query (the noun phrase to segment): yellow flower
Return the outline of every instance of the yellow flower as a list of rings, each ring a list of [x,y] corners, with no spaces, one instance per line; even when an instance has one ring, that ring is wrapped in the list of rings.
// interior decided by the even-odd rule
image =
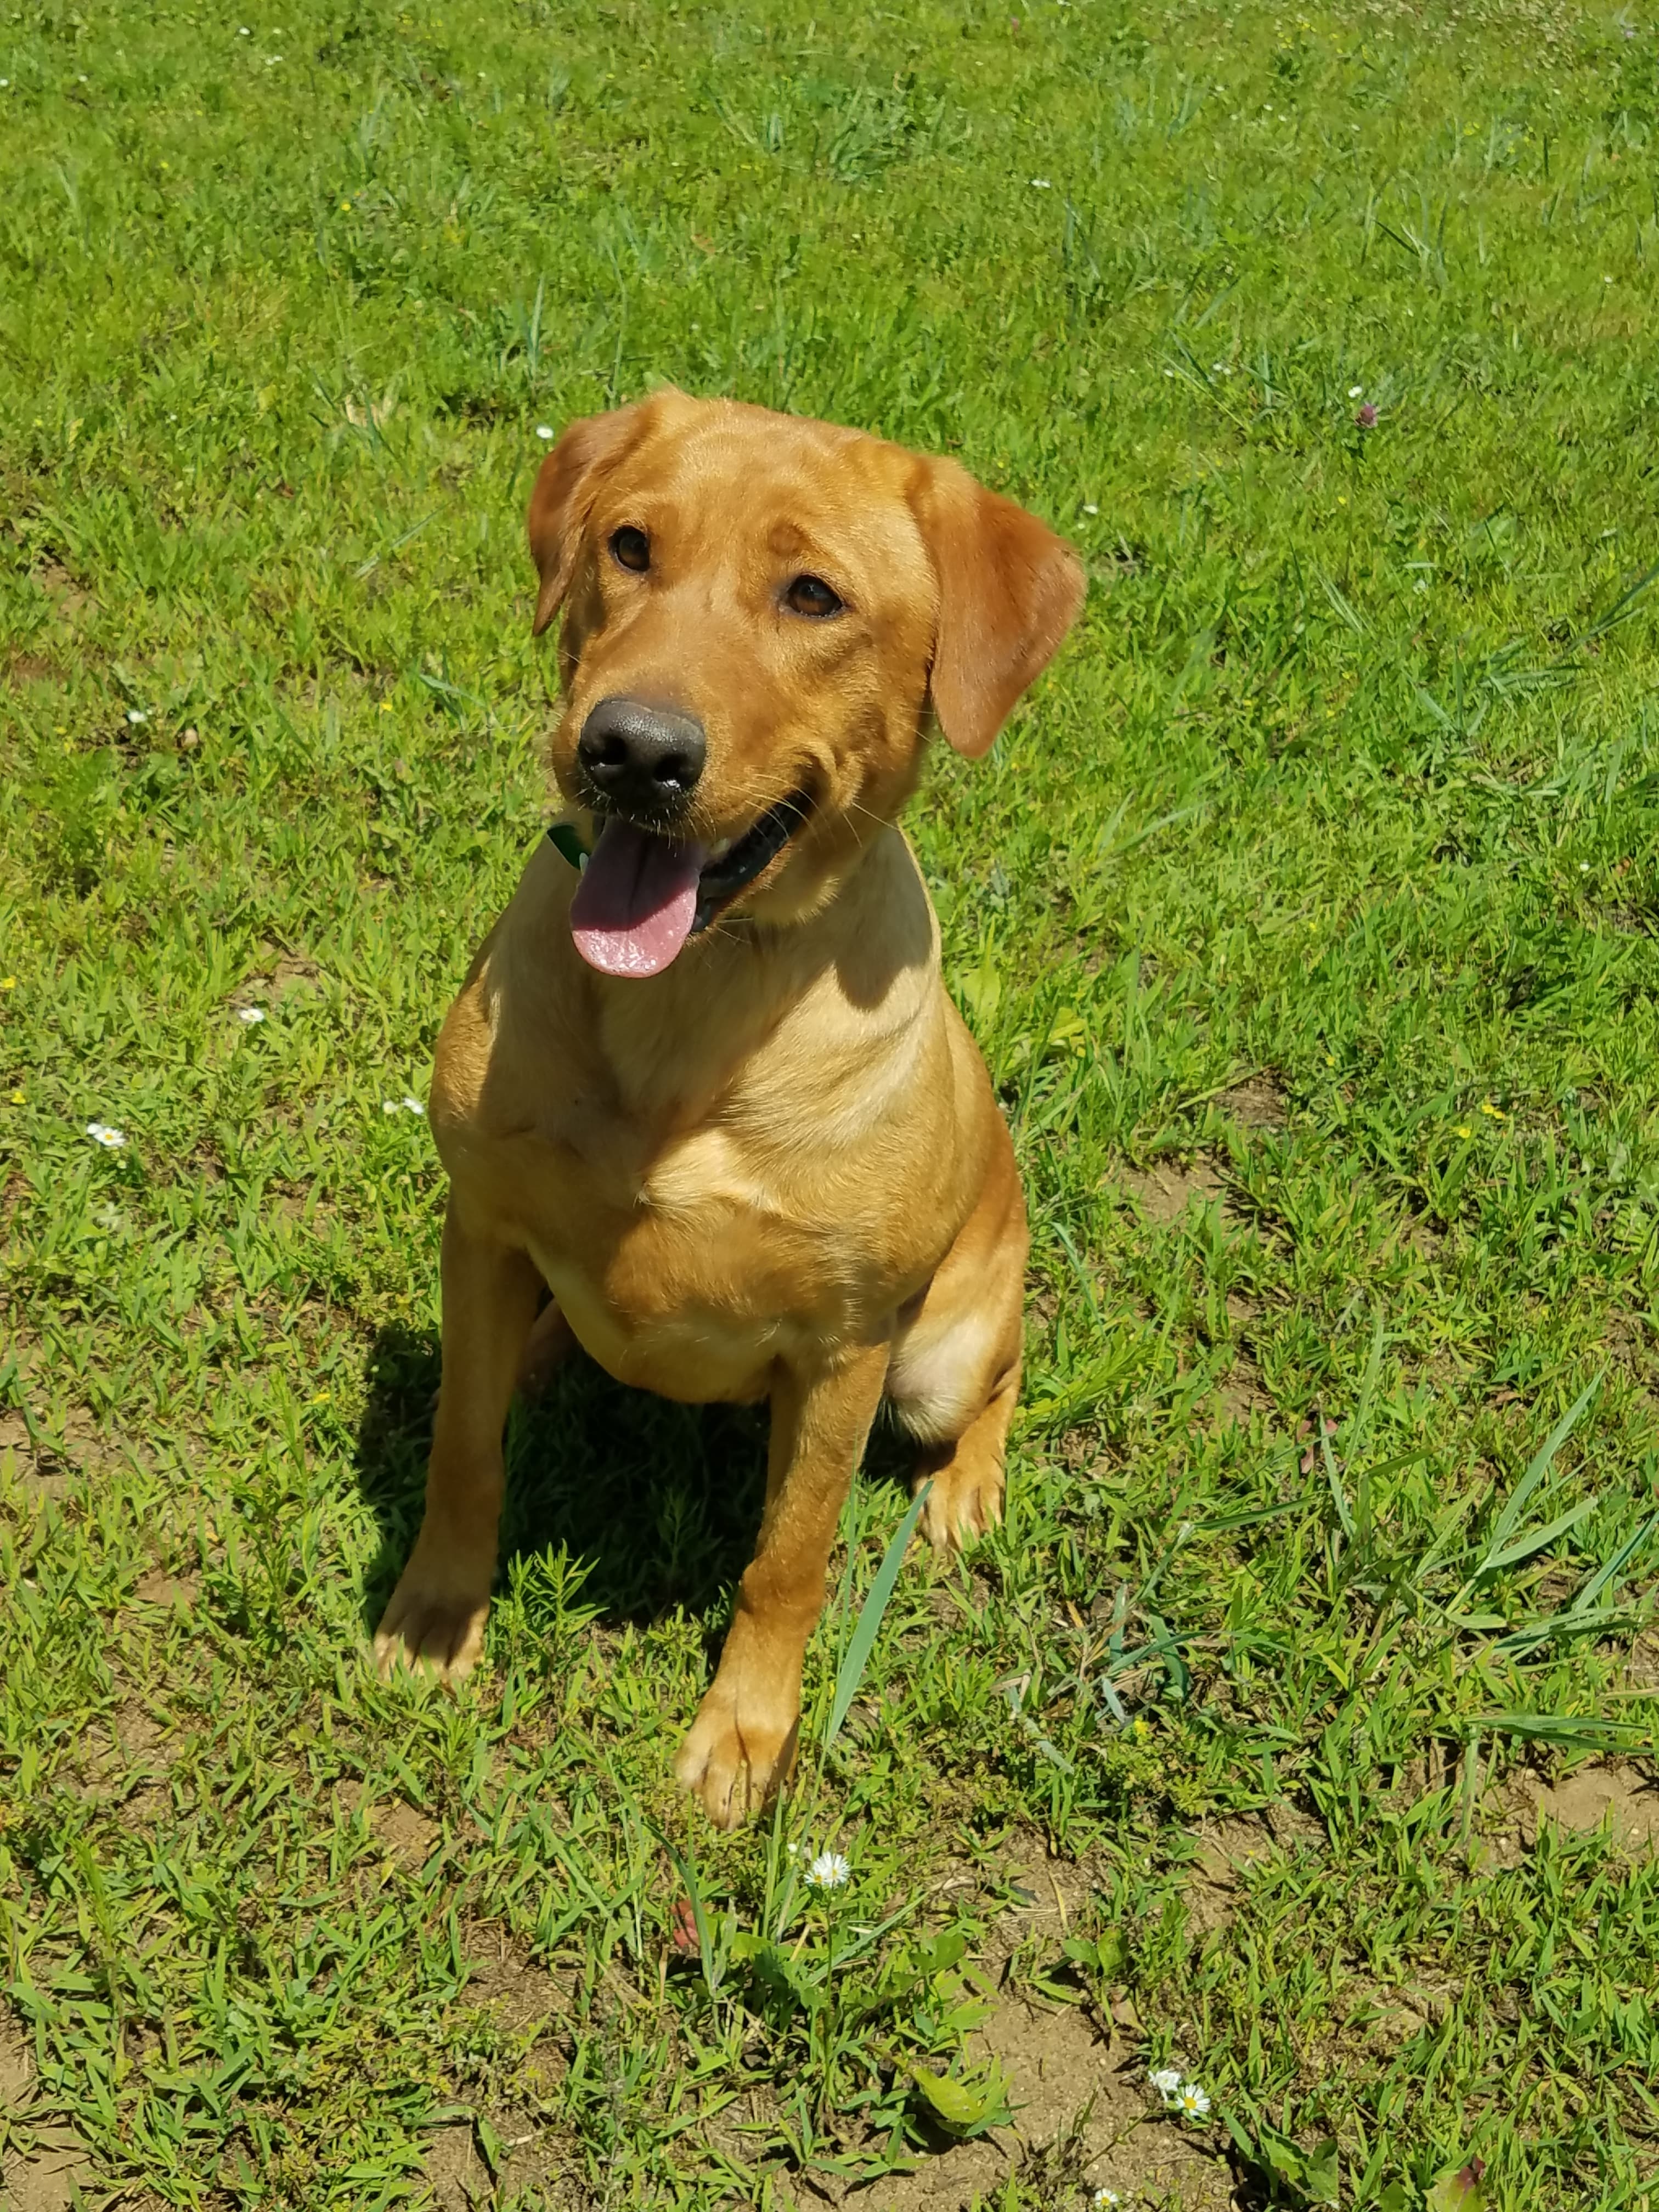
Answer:
[[[1461,1138],[1467,1139],[1472,1135],[1472,1128],[1468,1125],[1456,1125],[1455,1133]]]
[[[9,1096],[10,1103],[15,1105],[20,1105],[25,1103],[25,1094],[20,1091],[15,1091]]]
[[[1489,1101],[1484,1101],[1479,1111],[1489,1117],[1500,1120],[1504,1118],[1503,1110],[1498,1109]]]
[[[9,991],[15,988],[16,985],[16,978],[13,976],[6,976],[0,979],[0,991]]]

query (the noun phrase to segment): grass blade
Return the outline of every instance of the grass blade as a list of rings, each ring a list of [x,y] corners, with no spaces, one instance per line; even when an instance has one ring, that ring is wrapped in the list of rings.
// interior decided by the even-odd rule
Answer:
[[[837,1735],[859,1687],[898,1574],[903,1556],[932,1487],[931,1480],[919,1491],[891,1540],[862,1607],[852,1638],[836,1677],[832,1706],[823,1740],[826,1751]]]
[[[1546,1547],[1595,1510],[1601,1502],[1600,1492],[1540,1528],[1532,1530],[1496,1553],[1488,1554],[1479,1579],[1484,1579]]]
[[[1477,1582],[1492,1570],[1494,1560],[1510,1540],[1532,1495],[1547,1476],[1559,1451],[1600,1389],[1605,1376],[1605,1370],[1589,1383],[1559,1421],[1529,1464],[1492,1529],[1486,1553],[1471,1579]]]
[[[705,1984],[711,2000],[717,1996],[719,1984],[714,1963],[713,1945],[704,1903],[694,1865],[662,1831],[653,1831],[672,1860],[684,1887],[691,1907]]]

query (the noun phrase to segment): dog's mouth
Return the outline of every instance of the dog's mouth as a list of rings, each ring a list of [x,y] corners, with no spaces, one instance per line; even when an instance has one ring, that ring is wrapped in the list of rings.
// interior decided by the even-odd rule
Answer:
[[[578,951],[591,966],[606,974],[631,977],[652,975],[668,967],[689,939],[702,931],[760,875],[809,819],[811,795],[798,790],[767,811],[741,836],[711,846],[662,835],[614,814],[601,817],[599,835],[570,906],[570,929]]]

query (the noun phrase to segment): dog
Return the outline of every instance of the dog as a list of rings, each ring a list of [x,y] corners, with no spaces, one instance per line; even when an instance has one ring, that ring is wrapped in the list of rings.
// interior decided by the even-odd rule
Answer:
[[[785,1782],[795,1755],[804,1651],[819,1614],[840,1511],[883,1396],[919,1446],[927,1534],[946,1553],[1000,1518],[1006,1438],[1019,1385],[1026,1215],[1013,1150],[981,1057],[943,986],[938,926],[918,866],[896,825],[936,729],[960,755],[981,757],[1075,620],[1085,585],[1076,552],[1043,523],[946,459],[922,458],[869,434],[670,389],[568,428],[541,466],[527,514],[538,636],[563,610],[551,770],[566,809],[477,954],[437,1043],[429,1121],[450,1182],[441,1249],[442,1368],[422,1528],[375,1637],[380,1669],[421,1661],[457,1678],[478,1658],[496,1558],[504,1419],[520,1374],[578,1342],[616,1379],[686,1402],[769,1401],[769,1457],[761,1527],[715,1674],[675,1764],[715,1823],[735,1827]]]

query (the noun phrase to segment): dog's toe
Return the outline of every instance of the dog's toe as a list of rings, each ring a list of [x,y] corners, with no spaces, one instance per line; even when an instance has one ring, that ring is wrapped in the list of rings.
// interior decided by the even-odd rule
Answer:
[[[380,1678],[386,1680],[401,1666],[427,1665],[446,1681],[458,1681],[470,1673],[481,1655],[488,1606],[487,1592],[483,1598],[412,1578],[408,1570],[397,1588],[377,1630],[373,1646]]]
[[[721,1829],[735,1829],[767,1804],[793,1769],[798,1731],[793,1718],[787,1724],[743,1716],[719,1692],[718,1684],[707,1698],[674,1762],[677,1778],[699,1800],[710,1820]]]
[[[1002,1520],[1003,1480],[1000,1469],[994,1474],[959,1466],[917,1475],[912,1494],[929,1480],[933,1483],[922,1514],[922,1528],[936,1552],[947,1556],[967,1547]]]

